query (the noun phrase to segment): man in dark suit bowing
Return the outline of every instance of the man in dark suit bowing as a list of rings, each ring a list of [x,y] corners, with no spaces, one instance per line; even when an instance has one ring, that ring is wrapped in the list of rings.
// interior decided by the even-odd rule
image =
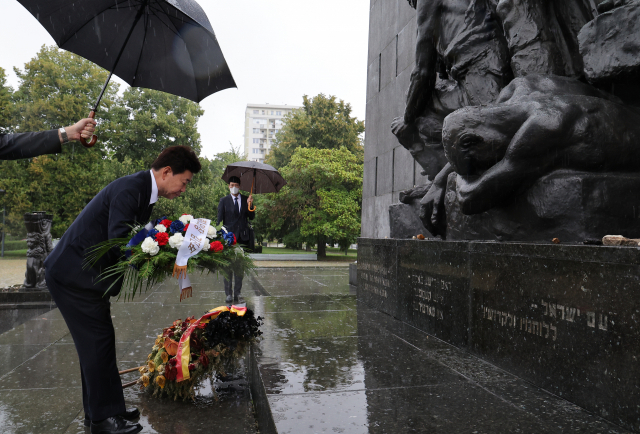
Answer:
[[[57,130],[11,134],[0,134],[0,160],[10,160],[30,158],[45,154],[61,153],[62,149],[61,145],[70,141],[78,140],[82,137],[86,139],[90,139],[95,129],[96,121],[90,118],[86,118],[81,120],[72,126],[64,127]]]
[[[84,209],[65,233],[45,262],[47,285],[72,335],[80,361],[85,419],[85,425],[91,425],[91,434],[133,434],[142,430],[141,425],[129,422],[139,416],[137,408],[126,409],[121,383],[116,362],[115,335],[111,318],[109,295],[114,296],[120,292],[122,281],[110,279],[99,281],[100,273],[118,261],[122,254],[118,249],[114,249],[100,259],[94,266],[83,269],[83,263],[88,249],[108,239],[127,237],[134,225],[148,223],[154,203],[161,197],[172,199],[182,195],[194,174],[201,170],[200,162],[191,148],[184,146],[174,146],[164,149],[153,163],[150,171],[144,171],[115,180],[96,195]]]
[[[232,176],[229,180],[229,186],[230,194],[224,197],[220,200],[218,208],[217,223],[223,222],[227,230],[234,233],[237,243],[242,244],[247,244],[250,239],[250,232],[248,220],[253,220],[255,216],[255,211],[249,211],[253,204],[253,198],[251,194],[249,197],[239,194],[240,180],[238,177]],[[228,277],[224,276],[224,286],[227,304],[233,301],[240,303],[244,303],[244,299],[241,294],[243,275],[241,271],[234,270],[234,263],[228,269]],[[234,286],[232,290],[232,279],[234,282]]]

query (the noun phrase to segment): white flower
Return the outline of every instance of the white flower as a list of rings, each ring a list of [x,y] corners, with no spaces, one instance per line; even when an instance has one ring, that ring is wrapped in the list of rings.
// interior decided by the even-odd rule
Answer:
[[[207,237],[210,238],[215,238],[217,234],[216,228],[211,225],[208,226]]]
[[[166,228],[163,224],[159,224],[155,226],[155,229],[159,232],[166,232]]]
[[[169,238],[169,244],[171,247],[176,249],[180,249],[181,246],[184,239],[183,235],[179,233],[175,233],[174,235]]]
[[[210,249],[210,245],[211,241],[207,238],[205,238],[203,248],[202,246],[202,251],[208,251]]]
[[[150,237],[147,237],[142,243],[141,247],[143,252],[150,254],[151,256],[155,256],[159,251],[160,250],[157,242]]]
[[[193,216],[191,215],[184,215],[179,218],[179,219],[182,223],[186,225],[188,223],[193,219]]]

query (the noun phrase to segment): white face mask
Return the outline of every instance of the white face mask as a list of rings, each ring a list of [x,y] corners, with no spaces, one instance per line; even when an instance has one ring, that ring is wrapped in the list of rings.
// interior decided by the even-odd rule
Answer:
[[[239,193],[239,188],[237,187],[230,187],[230,190],[231,194],[236,195]]]

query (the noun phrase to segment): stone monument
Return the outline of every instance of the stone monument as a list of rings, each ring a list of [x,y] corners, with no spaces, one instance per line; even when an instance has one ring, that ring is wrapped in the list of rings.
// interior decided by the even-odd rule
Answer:
[[[40,290],[46,289],[44,261],[53,249],[52,238],[50,232],[53,216],[44,212],[33,212],[24,214],[24,219],[27,230],[27,244],[28,248],[27,257],[27,269],[25,274],[24,289],[27,291]]]
[[[493,363],[514,374],[630,430],[640,433],[640,369],[636,366],[640,356],[640,322],[639,249],[596,245],[606,234],[640,238],[640,0],[420,0],[398,1],[395,10],[382,0],[372,0],[363,205],[363,237],[359,241],[357,272],[359,300]],[[379,229],[383,202],[388,210],[389,238]],[[383,60],[395,52],[395,79]],[[413,72],[408,73],[407,49],[415,50]],[[395,137],[399,145],[386,153],[384,147]],[[411,240],[420,233],[427,241]],[[406,93],[405,105],[396,101]],[[404,34],[414,30],[414,40]]]
[[[551,3],[534,0],[418,0],[410,3],[417,8],[416,65],[409,85],[404,116],[391,122],[393,132],[422,168],[428,182],[400,194],[400,201],[408,206],[391,207],[392,236],[409,236],[413,224],[415,235],[425,229],[443,239],[488,239],[518,241],[545,240],[555,229],[563,241],[578,242],[616,232],[640,237],[640,223],[635,214],[640,202],[630,203],[628,193],[636,190],[636,174],[640,168],[633,159],[640,140],[637,124],[640,117],[640,46],[639,1],[608,1],[599,5],[600,16],[590,1],[566,0]],[[567,222],[567,213],[549,211],[549,201],[572,203],[580,196],[580,213],[573,212],[573,226]],[[608,227],[582,223],[609,220]],[[525,204],[531,212],[524,213],[513,204]],[[424,226],[416,224],[416,213]]]

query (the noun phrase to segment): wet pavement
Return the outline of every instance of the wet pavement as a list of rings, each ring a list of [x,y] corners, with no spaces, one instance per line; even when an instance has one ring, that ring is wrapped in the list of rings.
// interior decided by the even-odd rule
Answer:
[[[77,355],[70,334],[59,312],[56,308],[0,335],[0,432],[4,434],[59,433],[88,433],[89,429],[83,426],[81,383]],[[240,369],[226,380],[203,384],[195,402],[176,402],[152,398],[135,387],[124,390],[127,405],[136,405],[142,413],[140,422],[144,427],[143,433],[184,434],[216,432],[234,434],[252,434],[257,432],[246,375],[245,363],[241,363]],[[223,305],[225,297],[222,282],[211,276],[192,276],[194,297],[180,303],[177,285],[165,283],[132,302],[112,302],[112,315],[116,333],[118,365],[121,370],[138,366],[144,363],[157,335],[176,319],[202,314],[207,310]],[[248,298],[256,297],[248,281],[244,292]],[[123,382],[134,381],[138,376],[133,373],[123,375]]]
[[[399,321],[359,303],[348,281],[348,269],[343,267],[326,268],[261,268],[254,279],[246,279],[243,293],[249,306],[265,319],[263,340],[253,350],[266,396],[256,407],[269,408],[277,433],[620,433],[627,432],[561,399],[536,388],[499,369]],[[77,355],[65,323],[56,309],[0,335],[0,433],[85,433]],[[175,402],[152,398],[135,388],[125,390],[126,404],[139,406],[144,433],[187,434],[216,432],[228,434],[258,432],[249,389],[245,364],[227,380],[204,384],[195,402]],[[194,297],[180,304],[176,286],[166,283],[132,302],[112,304],[120,370],[143,364],[157,334],[174,321],[225,304],[221,281],[206,275],[193,277]],[[128,373],[122,381],[132,381],[137,375]],[[269,434],[268,426],[260,426],[260,433]]]
[[[622,433],[626,431],[584,411],[579,407],[539,389],[501,370],[416,329],[359,303],[348,284],[348,269],[319,270],[284,269],[276,270],[258,270],[259,283],[271,296],[254,299],[256,314],[265,317],[264,336],[255,353],[277,433],[604,433]]]

